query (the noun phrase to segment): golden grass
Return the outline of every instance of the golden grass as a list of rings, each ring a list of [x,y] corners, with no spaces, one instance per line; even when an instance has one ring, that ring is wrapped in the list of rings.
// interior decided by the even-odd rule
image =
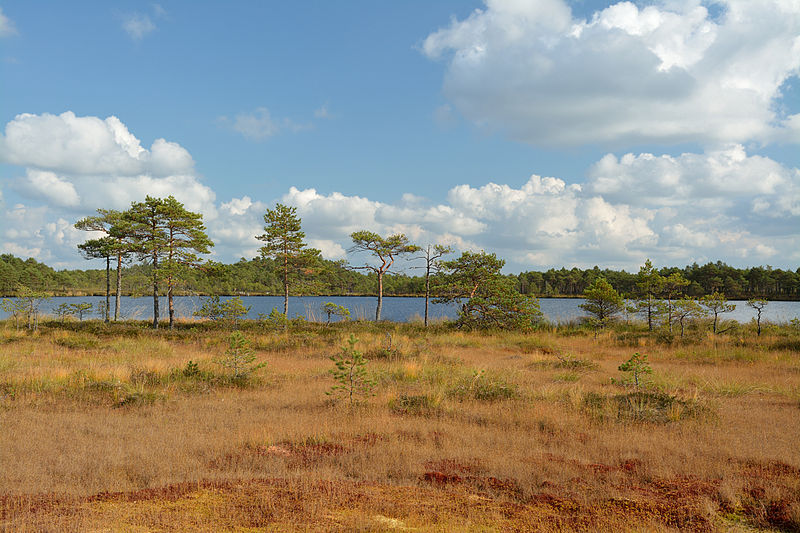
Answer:
[[[191,531],[320,530],[407,531],[738,530],[800,527],[800,354],[774,347],[779,338],[700,337],[692,344],[663,345],[647,337],[634,348],[612,331],[594,340],[590,334],[563,336],[557,331],[530,334],[453,332],[439,325],[428,333],[418,326],[356,324],[327,327],[311,325],[289,334],[247,330],[260,359],[268,362],[250,386],[240,387],[227,380],[213,359],[224,352],[227,332],[202,329],[154,333],[126,326],[106,330],[96,323],[73,331],[44,328],[32,337],[7,329],[0,333],[0,530],[25,531]],[[353,408],[329,399],[331,355],[352,332],[360,339],[358,348],[374,355],[368,366],[377,383],[375,394]],[[637,421],[616,408],[640,401],[610,380],[635,350],[650,355],[654,398],[674,398],[657,419]],[[183,375],[188,360],[197,362],[202,377]]]

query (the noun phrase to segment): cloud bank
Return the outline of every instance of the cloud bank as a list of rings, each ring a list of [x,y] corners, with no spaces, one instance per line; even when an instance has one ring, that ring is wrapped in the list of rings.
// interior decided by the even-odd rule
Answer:
[[[723,0],[714,3],[722,12],[715,17],[700,0],[663,1],[641,8],[630,2],[620,2],[594,14],[590,21],[575,18],[565,0],[540,0],[536,2],[486,0],[486,7],[427,36],[420,49],[428,58],[445,61],[444,95],[465,117],[490,130],[498,130],[519,141],[539,145],[577,145],[589,143],[618,146],[629,144],[697,142],[707,146],[751,141],[770,142],[777,140],[800,141],[800,115],[783,112],[781,103],[783,83],[800,73],[800,3],[783,0]]]
[[[535,175],[525,178],[509,177],[508,183],[463,184],[452,187],[443,201],[434,201],[409,194],[389,203],[355,195],[291,187],[280,199],[254,199],[248,196],[218,201],[216,192],[197,176],[191,154],[177,143],[158,138],[147,148],[118,118],[80,117],[68,111],[59,115],[21,114],[7,124],[0,140],[0,161],[20,167],[17,176],[5,182],[0,193],[0,252],[33,257],[57,267],[85,265],[75,247],[88,236],[72,227],[76,220],[101,208],[123,209],[146,196],[174,196],[192,210],[202,213],[216,246],[214,259],[228,261],[255,256],[261,243],[254,236],[263,233],[263,213],[277,201],[297,207],[310,243],[331,259],[345,258],[351,232],[365,228],[385,235],[403,231],[413,242],[450,244],[461,250],[486,250],[505,258],[511,271],[567,265],[636,268],[649,256],[659,264],[675,265],[721,259],[736,264],[794,265],[800,260],[800,171],[763,156],[751,155],[738,143],[703,153],[686,153],[675,156],[644,153],[607,154],[587,169],[585,182],[573,185],[560,178]]]

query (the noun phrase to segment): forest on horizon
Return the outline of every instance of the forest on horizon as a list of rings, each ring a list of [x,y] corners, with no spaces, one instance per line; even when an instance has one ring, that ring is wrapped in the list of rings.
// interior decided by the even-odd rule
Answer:
[[[663,267],[657,270],[663,277],[678,272],[691,282],[686,291],[689,296],[698,297],[718,291],[730,299],[766,298],[772,300],[800,300],[800,267],[795,271],[763,266],[736,268],[719,261],[702,265],[695,264],[683,267]],[[273,259],[259,258],[243,259],[231,264],[214,263],[197,269],[187,269],[182,276],[178,294],[205,295],[283,295],[283,286]],[[105,269],[72,269],[56,270],[32,258],[24,259],[3,253],[0,257],[0,296],[13,296],[20,285],[33,290],[66,296],[101,295],[105,293]],[[566,268],[528,271],[507,275],[520,293],[544,297],[579,297],[596,278],[603,277],[621,294],[630,295],[636,291],[637,275],[623,270],[601,269],[596,266],[590,269]],[[324,260],[325,269],[314,276],[313,282],[297,288],[297,295],[351,296],[375,294],[375,274],[350,270],[345,263]],[[420,296],[424,294],[424,271],[419,269],[420,275],[392,274],[384,276],[384,294],[388,296]],[[150,290],[150,265],[132,264],[123,268],[122,291],[124,295],[143,296]]]

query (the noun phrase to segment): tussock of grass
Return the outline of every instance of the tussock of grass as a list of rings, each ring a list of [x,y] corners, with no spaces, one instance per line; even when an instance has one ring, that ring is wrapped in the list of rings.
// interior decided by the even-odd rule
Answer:
[[[71,349],[78,350],[94,350],[99,348],[103,345],[98,338],[87,334],[67,334],[67,335],[55,337],[52,339],[54,344]]]
[[[404,415],[431,416],[438,415],[441,411],[442,398],[431,394],[402,394],[397,397],[390,400],[388,405],[393,413]]]
[[[588,393],[582,398],[581,407],[592,419],[603,421],[612,420],[624,422],[645,422],[662,424],[677,421],[688,418],[695,418],[708,411],[696,401],[680,399],[675,396],[661,392],[643,391],[636,391],[612,396],[607,396],[593,392]]]
[[[470,376],[464,376],[457,380],[447,391],[448,396],[460,400],[495,401],[511,399],[519,396],[519,390],[517,385],[500,376],[492,375],[488,375],[483,371],[476,371]]]

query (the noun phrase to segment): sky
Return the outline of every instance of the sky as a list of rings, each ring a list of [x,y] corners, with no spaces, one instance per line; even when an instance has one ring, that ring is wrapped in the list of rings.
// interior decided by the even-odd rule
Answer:
[[[280,203],[296,207],[309,243],[330,259],[365,260],[348,252],[351,232],[366,229],[385,236],[403,232],[414,244],[447,244],[458,250],[485,250],[506,259],[506,272],[594,266],[635,270],[649,257],[657,267],[721,261],[740,267],[763,265],[795,269],[800,265],[800,8],[798,0],[657,0],[633,2],[545,0],[263,1],[199,2],[195,0],[144,2],[0,0],[0,252],[34,258],[56,268],[98,268],[81,257],[76,246],[93,235],[74,229],[74,222],[99,208],[123,210],[146,196],[173,196],[202,215],[215,246],[210,259],[226,262],[257,256],[266,210]]]

